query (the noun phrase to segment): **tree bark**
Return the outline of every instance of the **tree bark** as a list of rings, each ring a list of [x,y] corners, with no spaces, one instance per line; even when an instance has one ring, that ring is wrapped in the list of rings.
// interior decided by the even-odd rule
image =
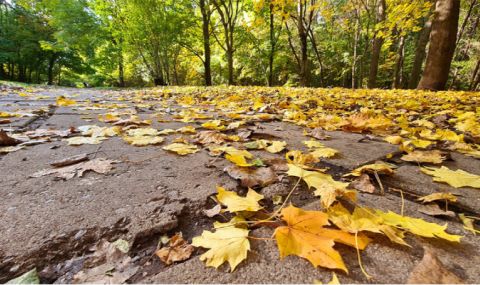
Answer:
[[[384,41],[383,37],[378,37],[376,34],[373,39],[371,60],[370,64],[369,77],[367,85],[368,88],[375,88],[376,84],[378,69],[379,62],[381,51],[382,46]],[[379,0],[377,5],[376,18],[376,22],[377,24],[385,21],[386,0]]]
[[[56,59],[57,59],[57,55],[55,53],[53,54],[52,54],[49,60],[47,75],[48,77],[48,81],[47,85],[53,85],[54,76],[53,72]]]
[[[460,7],[460,0],[438,0],[436,4],[435,15],[432,25],[432,31],[430,37],[430,44],[425,69],[417,89],[436,90],[444,90],[448,79],[449,72],[455,49],[458,26]]]
[[[308,61],[308,44],[307,37],[308,37],[303,20],[304,18],[305,9],[303,1],[299,1],[298,8],[299,12],[299,16],[297,21],[297,25],[298,33],[300,41],[300,75],[299,73],[300,79],[300,86],[309,86]]]
[[[202,29],[203,37],[204,53],[204,57],[203,62],[205,75],[204,73],[205,86],[212,86],[211,63],[211,58],[210,35],[210,20],[211,16],[210,9],[208,9],[207,4],[204,0],[199,0],[199,6],[201,11],[202,17]]]
[[[394,74],[394,78],[392,86],[392,88],[396,89],[400,88],[402,81],[403,66],[404,60],[404,55],[405,49],[404,51],[405,40],[405,36],[401,36],[399,40],[398,49],[395,65]]]
[[[269,21],[270,42],[269,65],[268,84],[269,87],[273,86],[274,82],[273,66],[274,60],[274,56],[276,44],[276,42],[274,30],[274,18],[273,3],[270,3],[269,8],[269,15],[270,23]]]
[[[421,75],[422,67],[426,54],[426,47],[428,43],[430,35],[432,22],[430,17],[425,23],[419,36],[417,43],[415,54],[414,61],[411,74],[409,81],[408,87],[411,89],[415,89],[418,84]]]
[[[476,84],[477,86],[479,79],[480,81],[480,59],[478,60],[477,61],[476,66],[473,72],[469,88],[472,92],[473,91],[476,89]],[[477,79],[478,76],[478,81]]]

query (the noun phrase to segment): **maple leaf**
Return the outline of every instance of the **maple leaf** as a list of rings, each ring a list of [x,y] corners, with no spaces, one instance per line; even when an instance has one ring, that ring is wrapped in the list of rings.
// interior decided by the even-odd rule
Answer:
[[[119,121],[121,119],[118,115],[111,113],[105,113],[107,114],[99,115],[98,117],[99,121],[107,123],[111,123]]]
[[[401,159],[405,161],[412,162],[419,162],[437,164],[441,164],[445,158],[439,150],[432,150],[430,151],[414,151],[402,156]]]
[[[383,162],[377,162],[379,163],[365,165],[361,167],[355,169],[351,172],[343,176],[360,176],[365,173],[373,173],[377,172],[379,174],[385,174],[390,175],[394,173],[393,167],[394,168],[396,167],[392,164],[388,164]]]
[[[358,233],[362,231],[367,231],[375,233],[383,233],[393,242],[404,245],[409,245],[403,240],[404,236],[403,232],[391,226],[384,224],[382,218],[375,215],[373,210],[366,208],[356,207],[352,214],[339,203],[328,209],[328,217],[330,221],[342,230],[352,233]]]
[[[273,153],[277,153],[283,151],[287,144],[285,141],[270,141],[269,143],[270,145],[265,148],[268,152]]]
[[[158,249],[155,253],[160,259],[163,262],[167,265],[169,265],[175,262],[187,260],[190,257],[194,250],[194,247],[186,242],[183,238],[181,234],[178,233],[171,237],[169,241],[169,246]]]
[[[448,184],[453,187],[457,188],[466,186],[476,188],[480,188],[480,176],[459,169],[455,171],[451,170],[443,165],[441,168],[426,167],[422,167],[421,170],[424,173],[433,176],[433,180],[437,182],[443,182]]]
[[[304,168],[308,168],[309,166],[314,164],[320,161],[318,157],[316,157],[309,153],[310,154],[304,154],[300,151],[296,150],[293,150],[286,153],[286,159],[288,163],[300,166]]]
[[[81,177],[88,171],[93,171],[97,173],[104,174],[108,173],[113,167],[113,163],[118,163],[119,161],[110,160],[101,158],[99,158],[89,161],[87,161],[64,167],[53,169],[47,169],[39,171],[31,175],[30,177],[36,178],[47,175],[54,174],[56,177],[68,180],[76,176]]]
[[[125,136],[124,135],[123,140],[132,145],[137,146],[157,145],[162,143],[164,140],[164,138],[157,136]]]
[[[246,197],[241,197],[235,192],[226,190],[222,187],[217,187],[218,194],[216,196],[219,202],[227,207],[227,211],[231,212],[250,211],[254,212],[262,209],[263,207],[258,204],[258,201],[262,200],[264,197],[263,195],[259,194],[252,189],[249,188]]]
[[[383,223],[387,225],[395,226],[410,232],[416,235],[432,238],[441,238],[446,240],[455,242],[459,242],[462,236],[454,235],[449,234],[445,232],[447,225],[441,226],[437,224],[424,221],[425,220],[410,217],[402,216],[390,211],[386,213],[376,209],[375,214],[383,219]]]
[[[159,131],[155,129],[151,128],[139,128],[135,129],[132,129],[127,131],[127,135],[130,136],[134,137],[149,136],[155,136],[159,134]]]
[[[181,143],[173,143],[169,145],[162,148],[168,151],[174,152],[180,155],[184,155],[191,154],[198,152],[199,150],[196,145]]]
[[[240,228],[233,226],[236,222],[234,217],[231,222],[226,224],[214,223],[215,232],[212,232],[204,230],[201,236],[195,237],[192,240],[192,246],[199,247],[208,248],[209,250],[200,256],[200,260],[205,261],[207,266],[209,266],[217,268],[224,263],[228,262],[232,272],[238,265],[238,264],[247,258],[247,253],[250,249],[250,243],[248,239],[249,229]]]
[[[461,213],[463,214],[459,214],[459,217],[463,224],[464,225],[463,228],[471,232],[475,235],[478,233],[480,234],[480,231],[475,229],[474,223],[474,219],[466,217],[465,214]]]
[[[65,98],[64,96],[59,96],[56,100],[56,101],[57,106],[72,106],[77,104],[78,103],[74,100]]]
[[[403,139],[401,136],[388,136],[384,138],[385,141],[391,144],[397,145],[402,143]]]
[[[314,194],[321,197],[322,205],[326,208],[330,207],[336,200],[336,196],[344,196],[355,201],[356,191],[348,190],[347,187],[349,183],[340,182],[333,179],[330,175],[316,171],[309,171],[302,168],[298,166],[292,164],[288,164],[289,169],[287,173],[289,176],[293,176],[298,177],[304,180],[307,184],[309,188],[315,188]]]
[[[310,141],[304,141],[303,143],[310,149],[314,148],[314,150],[308,154],[317,159],[320,158],[329,158],[334,156],[339,153],[338,152],[338,151],[332,148],[329,148],[317,141],[313,140],[308,140]]]
[[[281,210],[282,219],[288,224],[277,228],[274,233],[279,251],[282,259],[290,255],[296,255],[304,258],[311,262],[314,267],[320,266],[332,269],[339,269],[348,272],[340,254],[333,247],[336,242],[345,244],[354,247],[358,244],[358,248],[364,250],[370,241],[366,236],[359,235],[355,241],[355,236],[345,232],[324,227],[329,225],[327,214],[319,211],[307,211],[291,206],[290,206]]]
[[[212,120],[214,121],[209,121],[202,124],[202,128],[203,127],[207,129],[218,130],[224,130],[227,128],[223,125],[221,120]]]
[[[438,192],[436,193],[435,193],[418,198],[417,200],[422,202],[425,203],[432,202],[438,200],[443,200],[452,202],[456,202],[457,201],[457,197],[451,193],[446,193]]]
[[[102,141],[108,139],[105,137],[72,137],[64,140],[67,141],[68,145],[76,146],[86,144],[91,144],[95,145],[96,144],[100,144]]]

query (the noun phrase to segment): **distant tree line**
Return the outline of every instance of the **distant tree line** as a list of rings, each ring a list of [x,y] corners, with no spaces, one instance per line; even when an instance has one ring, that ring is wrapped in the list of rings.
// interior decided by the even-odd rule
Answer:
[[[34,83],[43,83],[63,85],[121,86],[170,85],[249,85],[367,88],[400,88],[440,90],[480,90],[480,0],[226,0],[0,0],[0,79]]]

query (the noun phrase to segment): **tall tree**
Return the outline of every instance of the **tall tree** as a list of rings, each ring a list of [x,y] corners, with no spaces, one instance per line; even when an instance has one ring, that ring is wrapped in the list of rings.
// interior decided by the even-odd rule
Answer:
[[[223,42],[216,36],[217,41],[221,47],[226,53],[227,60],[228,66],[228,85],[235,85],[234,76],[234,64],[235,40],[235,30],[237,26],[239,16],[244,6],[245,1],[241,0],[212,0],[214,6],[220,17],[220,20],[223,27],[224,35],[224,40]]]
[[[428,53],[424,72],[417,88],[419,89],[438,90],[444,90],[447,82],[450,68],[455,49],[460,11],[460,0],[438,0],[436,3],[435,14],[432,26],[432,31],[430,37],[430,45]]]
[[[372,52],[371,56],[369,76],[368,81],[368,85],[367,83],[368,88],[375,88],[377,79],[378,68],[381,50],[384,40],[382,36],[378,35],[378,31],[382,25],[385,20],[386,16],[386,0],[378,0],[376,10],[376,29],[377,31],[374,37],[372,47]]]

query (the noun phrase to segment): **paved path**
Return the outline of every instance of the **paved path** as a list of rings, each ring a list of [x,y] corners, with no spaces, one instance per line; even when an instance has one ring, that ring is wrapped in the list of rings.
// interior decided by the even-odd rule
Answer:
[[[326,283],[331,277],[331,271],[320,268],[315,269],[304,260],[290,256],[281,262],[274,242],[252,241],[252,250],[246,262],[242,263],[235,272],[229,274],[226,266],[217,270],[206,267],[198,258],[199,250],[187,261],[167,267],[151,256],[161,235],[182,232],[187,241],[210,227],[214,220],[203,215],[203,210],[215,205],[209,197],[216,193],[216,185],[241,190],[238,184],[222,170],[230,164],[223,159],[212,159],[206,150],[183,157],[163,151],[160,146],[135,147],[125,143],[121,138],[115,137],[96,145],[68,146],[64,141],[57,139],[0,156],[0,282],[4,282],[34,267],[38,269],[44,282],[71,282],[73,275],[81,269],[91,247],[103,237],[111,241],[121,238],[129,241],[132,247],[130,256],[139,267],[138,273],[130,278],[130,282],[183,283],[311,283],[316,279]],[[468,282],[480,282],[480,241],[454,218],[438,219],[419,213],[416,198],[443,189],[460,195],[458,203],[450,205],[455,211],[478,215],[480,211],[480,191],[472,188],[456,189],[433,182],[430,176],[420,173],[415,165],[397,161],[400,167],[395,175],[384,180],[386,195],[360,193],[358,204],[399,212],[402,202],[399,189],[403,191],[405,198],[405,214],[441,224],[449,222],[449,233],[464,235],[461,245],[409,236],[407,240],[411,248],[398,246],[379,236],[362,255],[365,270],[375,278],[368,281],[360,271],[355,250],[345,247],[338,247],[350,271],[349,275],[338,273],[341,283],[404,283],[412,269],[422,258],[425,244],[434,247],[445,266]],[[105,94],[113,92],[85,89],[59,89],[51,88],[28,92],[26,97],[19,96],[19,91],[0,93],[0,111],[29,113],[29,116],[12,119],[12,123],[0,125],[4,129],[17,133],[29,130],[42,129],[62,130],[89,124],[105,125],[96,116],[107,111],[101,108],[89,110],[72,107],[55,107],[56,97],[63,95],[73,96],[79,103],[89,100],[103,106],[107,103],[128,104],[122,110],[136,112],[144,119],[151,119],[155,111],[126,101],[106,102]],[[384,158],[388,154],[395,153],[398,148],[373,137],[343,132],[327,132],[333,138],[323,143],[340,151],[341,157],[321,162],[337,178],[359,166]],[[120,161],[109,174],[86,173],[84,177],[62,180],[49,176],[30,178],[33,173],[49,167],[50,162],[82,153],[97,157]],[[286,140],[290,149],[305,149],[302,143],[306,139],[301,128],[289,123],[273,121],[256,126],[256,136]],[[480,174],[480,161],[455,153],[445,165]],[[288,193],[292,183],[288,177],[284,177],[280,182],[263,188],[260,192],[268,198]],[[295,205],[318,210],[319,201],[304,188],[295,194],[292,201]],[[198,127],[201,123],[161,122],[153,120],[152,127],[162,129],[193,125]],[[252,235],[268,238],[272,233],[266,229],[256,229]],[[282,158],[284,154],[276,155],[253,151],[256,155],[266,158]],[[170,143],[176,136],[167,136],[165,144]]]

